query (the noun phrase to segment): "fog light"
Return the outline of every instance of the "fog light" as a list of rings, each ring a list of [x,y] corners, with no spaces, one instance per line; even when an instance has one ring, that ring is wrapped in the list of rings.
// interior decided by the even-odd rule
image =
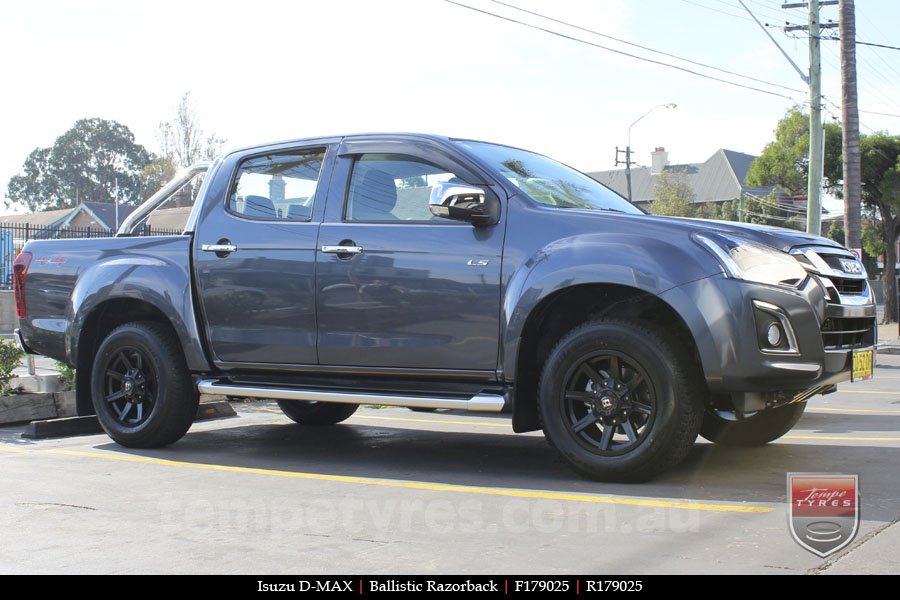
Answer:
[[[767,340],[768,344],[772,347],[778,347],[782,340],[782,332],[780,327],[777,323],[773,323],[768,326],[767,332]]]

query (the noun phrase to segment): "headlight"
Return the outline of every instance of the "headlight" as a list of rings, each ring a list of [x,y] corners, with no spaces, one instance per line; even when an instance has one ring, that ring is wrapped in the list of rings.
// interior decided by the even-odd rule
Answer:
[[[727,276],[734,278],[771,285],[798,287],[806,280],[807,272],[794,258],[787,254],[756,242],[721,233],[696,233],[692,235],[694,240],[712,253],[718,260]]]

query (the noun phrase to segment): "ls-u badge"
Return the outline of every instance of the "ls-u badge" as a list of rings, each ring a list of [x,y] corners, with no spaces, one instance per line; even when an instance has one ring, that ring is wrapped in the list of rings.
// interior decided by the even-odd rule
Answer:
[[[467,263],[468,266],[488,266],[490,261],[486,259],[470,259]]]

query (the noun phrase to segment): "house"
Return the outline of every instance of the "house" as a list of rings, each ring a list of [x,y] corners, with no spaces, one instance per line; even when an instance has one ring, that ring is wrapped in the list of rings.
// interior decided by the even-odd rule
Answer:
[[[0,225],[22,225],[27,224],[36,228],[61,229],[78,228],[100,230],[111,232],[116,230],[119,224],[134,210],[134,206],[118,205],[118,211],[113,203],[92,202],[83,202],[73,208],[0,216]]]
[[[18,214],[0,215],[0,228],[16,230],[17,237],[25,238],[60,237],[59,233],[63,231],[76,233],[81,232],[98,234],[105,233],[113,234],[121,223],[135,208],[134,206],[119,205],[118,212],[114,203],[84,202],[73,208]],[[174,207],[155,211],[148,220],[150,231],[159,230],[167,232],[180,231],[186,223],[191,207]],[[28,230],[26,236],[25,229],[27,225]]]
[[[764,198],[775,190],[779,203],[787,206],[793,200],[778,186],[753,187],[746,184],[746,175],[755,156],[731,150],[719,149],[704,162],[669,165],[666,149],[658,146],[651,154],[651,166],[631,167],[632,189],[632,201],[639,206],[646,207],[653,197],[657,176],[664,171],[680,174],[693,191],[695,196],[693,203],[720,203],[736,199],[750,197]],[[624,169],[590,172],[589,176],[609,187],[624,197],[628,197],[626,174]]]

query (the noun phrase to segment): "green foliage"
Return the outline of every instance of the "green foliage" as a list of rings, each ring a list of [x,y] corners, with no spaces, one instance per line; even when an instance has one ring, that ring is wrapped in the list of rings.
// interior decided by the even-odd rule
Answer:
[[[867,220],[862,222],[861,238],[863,249],[868,256],[877,257],[883,254],[885,248],[881,230],[881,222],[875,222]]]
[[[46,210],[73,207],[82,201],[114,202],[117,184],[119,196],[125,203],[135,203],[143,199],[145,188],[142,171],[151,161],[151,155],[144,147],[136,143],[131,130],[118,122],[96,118],[78,120],[72,128],[57,138],[50,148],[37,148],[26,158],[22,173],[11,178],[8,184],[7,193],[11,201],[23,203],[32,211]]]
[[[147,198],[157,191],[174,178],[177,172],[177,168],[171,160],[163,157],[154,157],[151,161],[144,166],[141,172],[142,186],[142,198]]]
[[[830,226],[827,232],[827,237],[833,241],[843,245],[845,238],[845,231],[843,221],[832,221]]]
[[[897,282],[895,245],[900,233],[900,136],[893,136],[886,133],[878,133],[861,137],[860,144],[861,161],[862,201],[867,208],[880,217],[881,250],[884,255],[883,287],[884,323],[894,323],[897,318]],[[872,250],[880,249],[877,244],[872,244],[872,234],[867,234],[863,229],[863,240],[868,239]]]
[[[75,390],[75,370],[64,362],[56,361],[55,365],[59,374],[59,378],[60,382],[63,386],[63,391]]]
[[[783,209],[780,205],[777,195],[774,191],[764,198],[759,198],[748,196],[742,200],[736,199],[723,203],[720,209],[720,216],[722,220],[736,221],[801,230],[805,229],[805,217],[800,214]]]
[[[653,198],[650,203],[650,212],[655,215],[662,216],[695,217],[697,211],[692,203],[695,198],[695,194],[681,173],[666,170],[658,174],[653,191]]]
[[[751,186],[763,186],[778,185],[791,195],[805,195],[808,186],[809,116],[796,108],[789,110],[778,123],[775,132],[775,140],[766,145],[761,155],[751,164],[746,177],[746,183]],[[826,188],[836,189],[842,176],[841,149],[841,129],[838,124],[830,123],[825,125],[825,152],[824,171]]]
[[[884,133],[862,136],[860,141],[862,180],[862,201],[882,213],[882,220],[890,220],[900,214],[900,136],[892,136]]]
[[[24,353],[20,350],[11,342],[0,342],[0,395],[5,396],[14,393],[16,390],[10,388],[9,383],[13,376],[13,370],[19,366]]]

